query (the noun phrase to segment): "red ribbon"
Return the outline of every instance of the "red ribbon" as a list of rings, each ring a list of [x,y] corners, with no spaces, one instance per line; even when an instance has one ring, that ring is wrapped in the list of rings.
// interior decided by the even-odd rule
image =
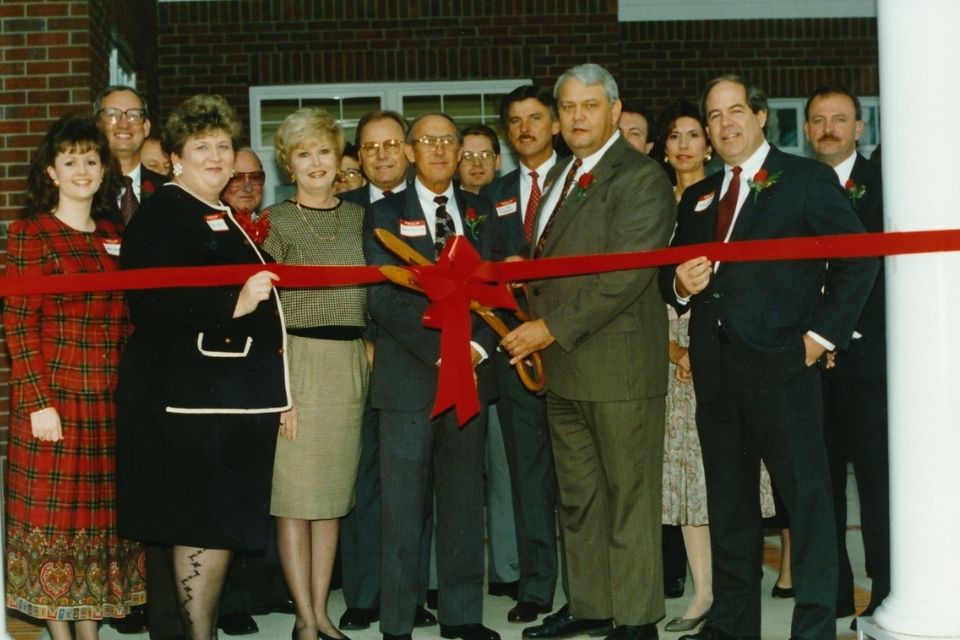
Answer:
[[[941,230],[861,234],[702,244],[644,252],[566,257],[494,264],[480,260],[470,243],[458,236],[450,242],[437,265],[413,268],[431,303],[424,318],[424,325],[441,329],[441,364],[433,416],[455,405],[459,424],[463,424],[479,410],[470,357],[470,300],[492,307],[510,307],[513,303],[501,283],[662,266],[679,263],[698,256],[707,256],[711,261],[730,262],[883,256],[960,250],[960,229]],[[212,267],[167,267],[106,273],[0,278],[0,296],[93,291],[236,285],[263,269],[278,273],[282,287],[311,287],[371,284],[385,279],[377,267],[303,266],[250,264]]]
[[[463,236],[458,235],[447,243],[437,263],[431,266],[413,267],[420,285],[431,301],[423,317],[423,325],[441,330],[441,357],[436,398],[431,417],[435,417],[450,407],[455,406],[458,422],[461,426],[479,412],[479,403],[475,387],[471,349],[471,302],[494,308],[516,308],[516,302],[503,285],[495,264],[482,260],[470,242]]]

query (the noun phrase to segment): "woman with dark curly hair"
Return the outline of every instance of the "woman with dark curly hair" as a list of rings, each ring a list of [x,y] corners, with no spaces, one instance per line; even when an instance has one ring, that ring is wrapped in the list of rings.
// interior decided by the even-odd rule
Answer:
[[[6,528],[7,606],[46,621],[53,640],[71,639],[70,622],[74,622],[78,639],[96,640],[98,619],[126,616],[131,606],[146,601],[141,545],[117,538],[115,507],[115,407],[113,399],[122,345],[129,330],[123,297],[118,291],[8,296],[3,316],[11,367],[11,401],[7,477]],[[36,152],[30,169],[24,217],[10,225],[6,267],[9,275],[40,276],[117,270],[121,231],[117,221],[118,172],[105,140],[90,117],[65,116],[53,125]]]
[[[187,635],[195,640],[216,638],[216,610],[232,550],[264,548],[270,525],[268,510],[274,453],[281,413],[290,409],[282,312],[273,285],[276,275],[261,269],[239,286],[172,288],[128,292],[134,331],[122,358],[118,391],[118,507],[120,532],[134,539],[172,545],[174,576]],[[264,258],[232,217],[231,210],[218,199],[234,169],[234,152],[241,127],[233,109],[219,96],[199,95],[187,100],[168,117],[162,139],[173,163],[173,179],[140,207],[125,233],[121,268],[263,264]]]

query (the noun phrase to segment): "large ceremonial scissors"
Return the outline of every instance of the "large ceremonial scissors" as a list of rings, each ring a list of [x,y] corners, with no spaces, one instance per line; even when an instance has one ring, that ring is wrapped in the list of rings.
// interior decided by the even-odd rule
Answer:
[[[378,228],[374,230],[375,237],[385,248],[406,264],[412,266],[431,266],[432,262],[401,239],[386,229]],[[540,352],[536,352],[514,365],[522,383],[529,390],[537,392],[543,389],[545,382],[545,376]],[[384,265],[379,267],[386,278],[398,285],[420,292],[424,292],[413,271],[396,265]],[[502,338],[508,334],[510,329],[492,309],[472,300],[469,308],[483,320]],[[522,323],[529,320],[528,314],[518,308],[513,313]],[[519,287],[522,292],[526,293],[525,287]],[[505,285],[510,289],[511,285]]]

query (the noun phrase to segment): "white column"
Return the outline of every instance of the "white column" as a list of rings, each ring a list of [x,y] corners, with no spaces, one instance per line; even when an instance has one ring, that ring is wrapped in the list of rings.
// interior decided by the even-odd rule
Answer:
[[[867,636],[896,638],[906,636],[960,638],[960,436],[960,253],[944,253],[888,258],[886,262],[891,498],[892,590],[871,623],[860,625]],[[956,66],[960,58],[960,4],[955,0],[878,0],[885,223],[888,231],[928,230],[960,227],[960,182],[957,178],[960,116],[960,75]]]

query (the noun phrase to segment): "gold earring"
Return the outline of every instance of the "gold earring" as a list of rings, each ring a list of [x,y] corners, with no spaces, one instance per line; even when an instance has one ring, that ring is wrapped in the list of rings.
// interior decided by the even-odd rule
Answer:
[[[55,187],[59,187],[60,185],[59,180],[55,178],[53,178],[52,181]]]
[[[292,183],[296,183],[296,179],[297,179],[295,174],[291,173],[290,176],[290,182]]]
[[[707,152],[705,155],[705,162],[710,162],[712,158],[712,154],[711,152]]]

